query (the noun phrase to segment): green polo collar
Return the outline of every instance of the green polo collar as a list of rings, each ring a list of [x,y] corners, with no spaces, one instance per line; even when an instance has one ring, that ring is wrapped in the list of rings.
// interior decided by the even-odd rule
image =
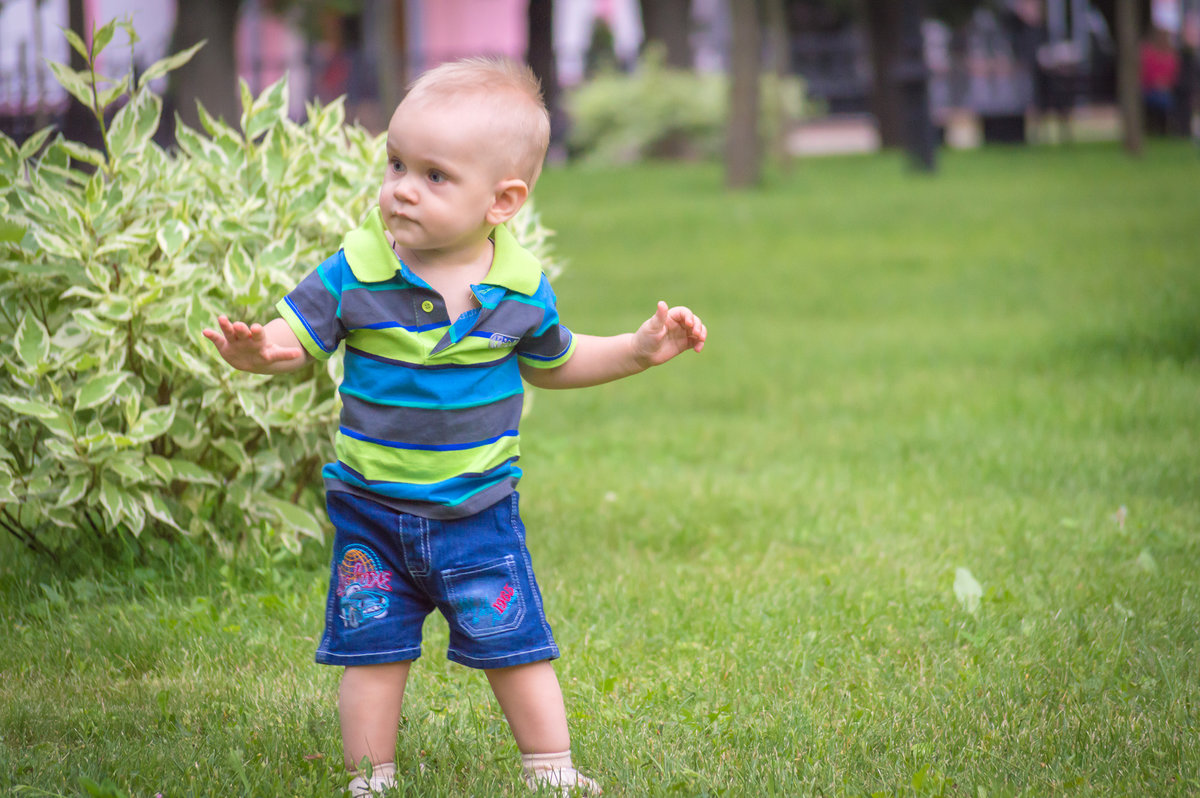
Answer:
[[[404,267],[388,243],[379,208],[375,207],[371,211],[363,225],[345,236],[342,247],[348,264],[357,280],[364,283],[384,282],[393,278]],[[483,283],[502,287],[527,296],[533,296],[539,288],[542,270],[537,258],[521,246],[505,225],[501,224],[493,230],[494,253],[493,262]]]

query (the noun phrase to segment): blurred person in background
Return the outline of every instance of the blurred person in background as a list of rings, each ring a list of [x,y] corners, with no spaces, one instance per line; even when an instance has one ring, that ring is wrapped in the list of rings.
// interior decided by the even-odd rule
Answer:
[[[1143,102],[1146,114],[1147,131],[1153,135],[1167,135],[1168,124],[1175,108],[1175,90],[1180,76],[1180,58],[1173,45],[1171,34],[1166,30],[1154,27],[1142,44],[1140,52],[1140,76]]]

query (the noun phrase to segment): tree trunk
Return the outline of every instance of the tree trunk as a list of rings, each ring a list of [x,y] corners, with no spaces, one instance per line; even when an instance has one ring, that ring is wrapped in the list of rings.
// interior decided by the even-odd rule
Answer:
[[[901,147],[904,143],[904,108],[899,86],[892,78],[901,55],[902,4],[894,0],[860,0],[862,16],[865,22],[871,55],[873,81],[872,108],[878,125],[881,142],[884,147]]]
[[[689,70],[693,68],[693,56],[690,38],[690,20],[691,0],[640,0],[645,45],[656,41],[665,46],[667,66],[680,69]],[[729,4],[737,14],[736,6],[748,3],[754,6],[754,0],[735,0]]]
[[[785,0],[765,0],[765,22],[771,71],[775,79],[776,96],[773,100],[777,106],[777,113],[773,123],[771,142],[772,155],[783,169],[787,169],[791,163],[787,145],[787,136],[790,123],[785,105],[785,91],[784,83],[790,75],[790,35],[787,19],[787,9]]]
[[[1125,148],[1131,155],[1140,156],[1143,150],[1144,134],[1144,124],[1140,85],[1138,0],[1116,0],[1117,68],[1118,96]]]
[[[900,34],[900,54],[895,70],[891,76],[893,83],[897,84],[903,110],[904,143],[912,164],[918,169],[929,172],[934,171],[936,166],[935,149],[935,133],[931,117],[928,84],[929,76],[925,61],[924,43],[921,25],[924,18],[924,0],[901,0],[898,4],[902,9],[902,22]]]
[[[761,65],[761,31],[757,0],[736,0],[730,3],[732,29],[731,77],[726,146],[726,186],[730,188],[743,188],[757,185],[761,179],[761,145],[758,131],[759,109],[759,76]]]
[[[173,54],[187,48],[202,40],[208,41],[187,65],[171,73],[169,93],[175,109],[185,124],[194,128],[200,126],[196,103],[200,102],[211,116],[224,119],[227,123],[236,126],[240,115],[240,104],[237,86],[237,65],[235,34],[238,18],[239,0],[212,0],[205,2],[188,1],[178,3],[178,12],[170,49]]]
[[[368,37],[375,37],[373,44],[377,54],[375,82],[379,96],[379,121],[385,129],[394,110],[403,98],[408,84],[406,6],[404,0],[387,0],[369,5],[362,15],[364,26],[364,46]]]
[[[552,122],[551,140],[557,142],[562,138],[563,126],[559,110],[558,93],[558,82],[554,49],[553,24],[553,0],[529,0],[528,11],[528,51],[526,57],[527,62],[541,82],[545,104]]]
[[[69,99],[65,116],[63,134],[69,140],[85,143],[94,147],[100,147],[102,142],[97,123],[93,114],[83,105],[73,98]],[[89,34],[83,0],[69,0],[68,7],[69,28],[73,31],[84,41],[88,41]],[[70,47],[70,68],[80,71],[88,69],[86,59]]]

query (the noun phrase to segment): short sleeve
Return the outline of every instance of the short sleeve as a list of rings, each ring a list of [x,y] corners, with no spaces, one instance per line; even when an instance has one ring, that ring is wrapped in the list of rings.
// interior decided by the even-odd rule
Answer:
[[[288,324],[307,352],[315,358],[322,360],[328,359],[336,350],[339,343],[347,334],[340,316],[341,297],[343,281],[350,273],[344,254],[339,251],[306,277],[288,294],[277,303],[276,308],[280,315]]]
[[[521,340],[517,348],[517,353],[521,363],[540,369],[554,368],[567,362],[573,353],[575,344],[574,336],[568,328],[561,323],[558,313],[556,298],[547,278],[543,274],[537,293],[532,299],[534,304],[540,307],[542,312],[540,325]]]

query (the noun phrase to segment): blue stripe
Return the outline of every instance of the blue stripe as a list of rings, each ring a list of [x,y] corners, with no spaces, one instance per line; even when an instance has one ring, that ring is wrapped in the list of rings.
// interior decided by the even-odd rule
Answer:
[[[397,322],[383,322],[356,327],[351,329],[368,329],[372,330],[393,329],[399,328],[409,332],[424,332],[449,326],[448,322],[443,321],[424,325],[418,325],[410,326],[401,324]]]
[[[469,337],[473,337],[487,339],[491,340],[497,336],[501,336],[504,339],[501,346],[493,347],[497,349],[515,346],[520,341],[520,337],[487,330],[478,330],[470,332]]]
[[[299,310],[289,295],[284,298],[289,307],[300,321],[311,338],[318,345],[322,351],[331,353],[335,350],[329,347],[312,328],[308,321]]]
[[[515,359],[509,358],[481,368],[426,369],[398,368],[395,363],[382,362],[348,351],[344,360],[344,378],[340,391],[376,404],[401,407],[460,408],[482,406],[510,397],[523,391],[519,368]]]
[[[520,294],[510,292],[508,296],[506,296],[504,301],[508,301],[530,305],[545,310],[547,306],[546,302],[536,297],[527,297]]]
[[[370,443],[398,449],[426,451],[459,451],[486,446],[494,443],[506,437],[516,437],[519,432],[515,429],[511,429],[485,440],[458,444],[436,445],[429,445],[406,443],[375,438],[350,429],[341,425],[340,432],[348,437]]]
[[[340,305],[341,295],[339,291],[331,282],[326,274],[327,270],[323,268],[318,268],[317,273],[325,287],[331,295],[339,300],[339,307]]]
[[[348,388],[344,385],[339,389],[341,393],[375,404],[385,404],[390,406],[420,409],[428,409],[457,410],[483,406],[478,401],[455,401],[441,400],[427,401],[423,400],[411,401],[387,401],[352,388]],[[495,396],[493,401],[499,401],[523,393],[523,387],[506,394]]]

